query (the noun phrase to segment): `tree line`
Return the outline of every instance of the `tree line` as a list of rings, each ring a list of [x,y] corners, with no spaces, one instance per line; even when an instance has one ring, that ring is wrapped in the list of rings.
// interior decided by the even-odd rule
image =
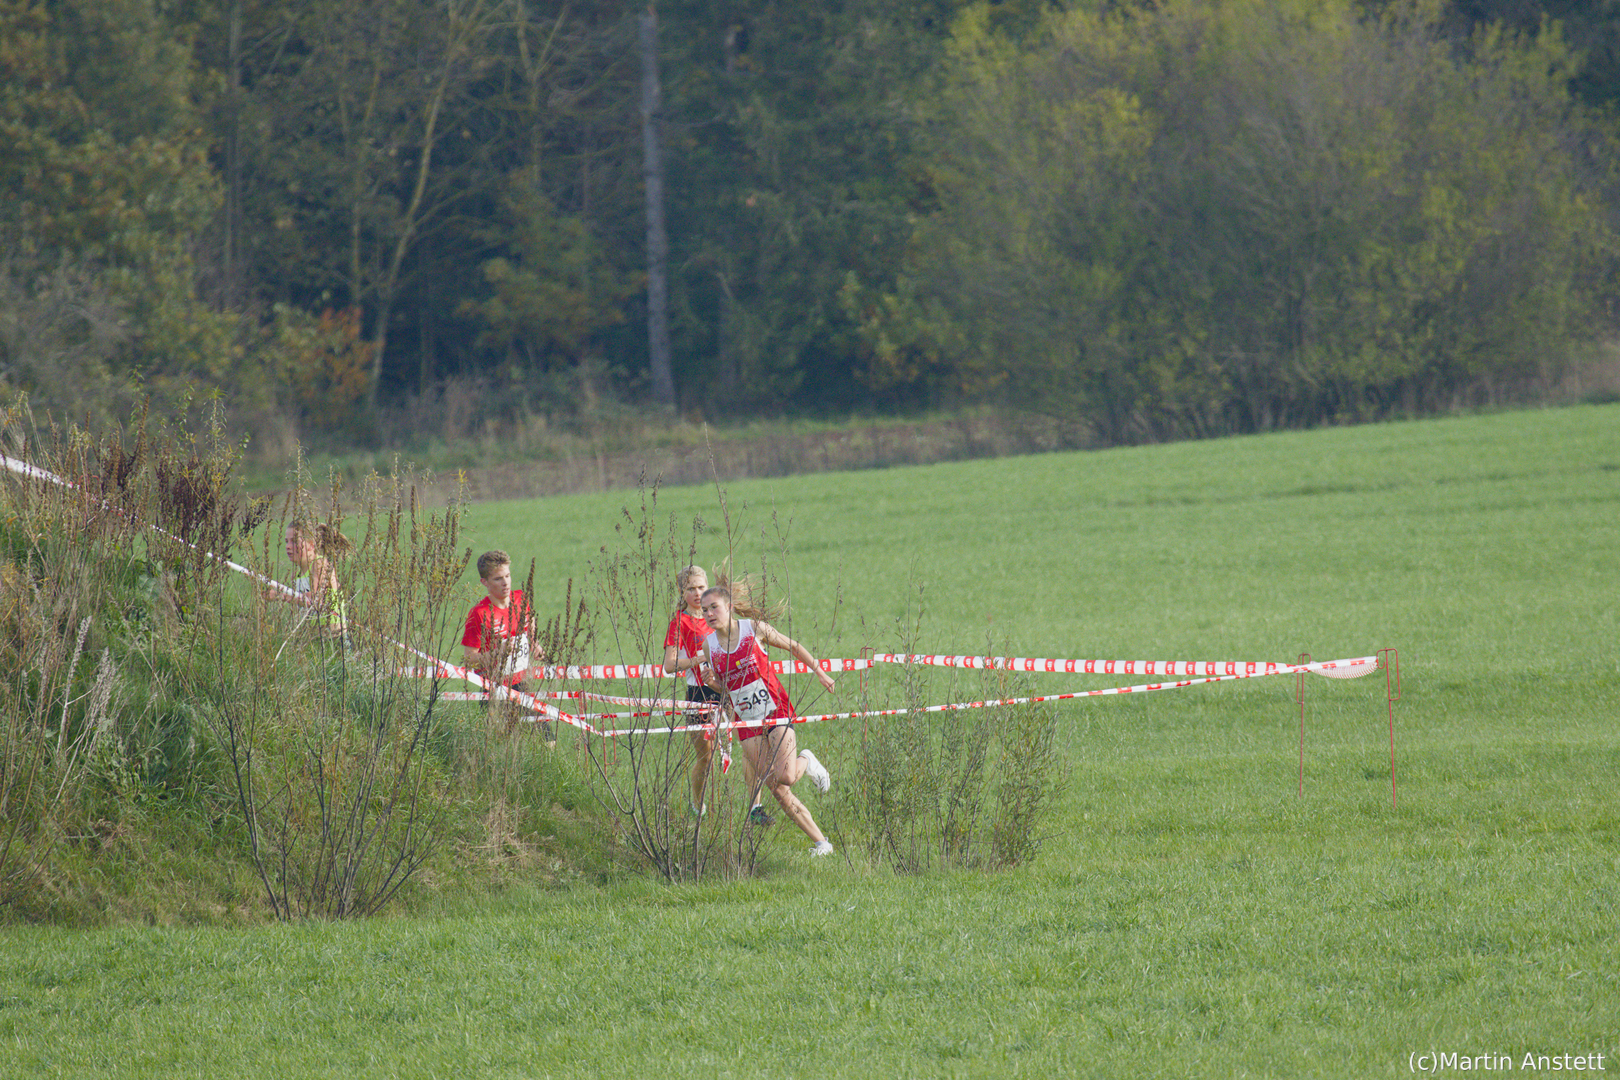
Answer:
[[[997,403],[1078,418],[1106,442],[1317,424],[1526,397],[1554,383],[1608,339],[1615,266],[1615,132],[1620,4],[1394,0],[859,0],[819,5],[672,0],[650,7],[578,0],[0,0],[0,384],[66,416],[119,417],[144,395],[171,409],[217,391],[240,418],[276,418],[303,436],[374,440],[379,409],[457,383],[476,387],[491,413],[573,415],[602,398],[718,419]]]

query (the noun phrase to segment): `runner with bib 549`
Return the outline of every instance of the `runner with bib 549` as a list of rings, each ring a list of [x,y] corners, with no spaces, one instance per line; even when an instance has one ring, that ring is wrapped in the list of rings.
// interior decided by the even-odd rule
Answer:
[[[812,669],[828,692],[835,691],[835,682],[803,645],[763,622],[734,616],[731,592],[725,586],[715,586],[702,593],[702,615],[711,631],[705,642],[708,677],[713,688],[726,694],[736,717],[752,804],[749,818],[757,824],[771,823],[760,802],[762,787],[768,787],[786,814],[813,841],[813,857],[834,851],[807,809],[790,788],[807,775],[819,792],[830,789],[830,774],[810,750],[797,750],[795,734],[791,726],[795,714],[792,703],[766,658],[764,646],[781,648]]]

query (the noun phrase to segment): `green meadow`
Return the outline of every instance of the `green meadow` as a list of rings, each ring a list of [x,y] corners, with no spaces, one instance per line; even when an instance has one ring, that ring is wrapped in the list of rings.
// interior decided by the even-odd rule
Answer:
[[[767,481],[474,505],[464,521],[471,547],[508,549],[544,615],[571,593],[594,603],[609,562],[630,563],[651,543],[762,574],[792,602],[788,631],[822,657],[895,650],[1097,659],[1326,660],[1399,650],[1401,699],[1394,707],[1394,787],[1385,673],[1354,680],[1307,679],[1301,795],[1301,720],[1292,676],[1067,702],[1059,706],[1067,778],[1032,863],[1009,870],[897,874],[852,856],[811,861],[784,825],[774,828],[758,878],[672,887],[640,872],[556,876],[476,903],[417,895],[404,911],[369,921],[244,928],[0,929],[0,1077],[910,1077],[1358,1077],[1478,1071],[1595,1072],[1620,1069],[1620,574],[1620,406],[1606,405]],[[834,792],[811,805],[840,849],[839,762],[854,754],[855,724],[800,729],[833,772]],[[673,584],[648,591],[646,625],[597,635],[596,661],[619,661],[662,632]],[[850,710],[863,698],[859,678],[846,675],[834,696],[792,680],[801,712]],[[1020,678],[1019,691],[1064,693],[1145,679],[1045,675]],[[940,672],[929,685],[940,702],[978,695],[982,683]]]

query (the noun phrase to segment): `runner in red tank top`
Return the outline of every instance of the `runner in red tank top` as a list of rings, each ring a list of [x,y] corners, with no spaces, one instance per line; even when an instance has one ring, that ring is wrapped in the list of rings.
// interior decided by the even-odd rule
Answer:
[[[664,643],[664,672],[671,675],[684,674],[687,683],[686,701],[721,703],[723,696],[706,684],[701,669],[704,640],[710,630],[701,615],[700,598],[709,585],[704,569],[696,565],[686,567],[675,576],[683,605],[671,619]],[[705,813],[704,790],[714,751],[713,726],[708,729],[688,733],[695,757],[690,776],[690,803],[693,813],[700,817]],[[692,710],[683,714],[688,725],[715,720],[715,714]]]
[[[811,669],[828,691],[835,691],[834,681],[804,646],[764,622],[737,618],[733,612],[731,591],[716,586],[702,593],[702,611],[711,632],[705,642],[705,659],[710,667],[711,687],[726,692],[736,716],[753,805],[749,818],[762,823],[770,822],[759,803],[762,787],[768,787],[784,811],[813,842],[812,855],[828,854],[834,849],[791,788],[808,774],[818,790],[825,792],[830,786],[830,775],[810,750],[798,750],[791,723],[795,715],[792,703],[770,666],[764,646],[784,649]]]

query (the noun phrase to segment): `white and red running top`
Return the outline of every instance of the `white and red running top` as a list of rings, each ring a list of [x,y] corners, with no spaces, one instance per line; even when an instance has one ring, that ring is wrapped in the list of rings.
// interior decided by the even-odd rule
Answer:
[[[795,716],[792,703],[777,677],[755,633],[753,620],[739,618],[737,647],[729,652],[722,650],[719,633],[710,633],[705,640],[712,668],[727,690],[739,719],[739,738],[746,739],[759,734],[774,720],[791,719]]]

